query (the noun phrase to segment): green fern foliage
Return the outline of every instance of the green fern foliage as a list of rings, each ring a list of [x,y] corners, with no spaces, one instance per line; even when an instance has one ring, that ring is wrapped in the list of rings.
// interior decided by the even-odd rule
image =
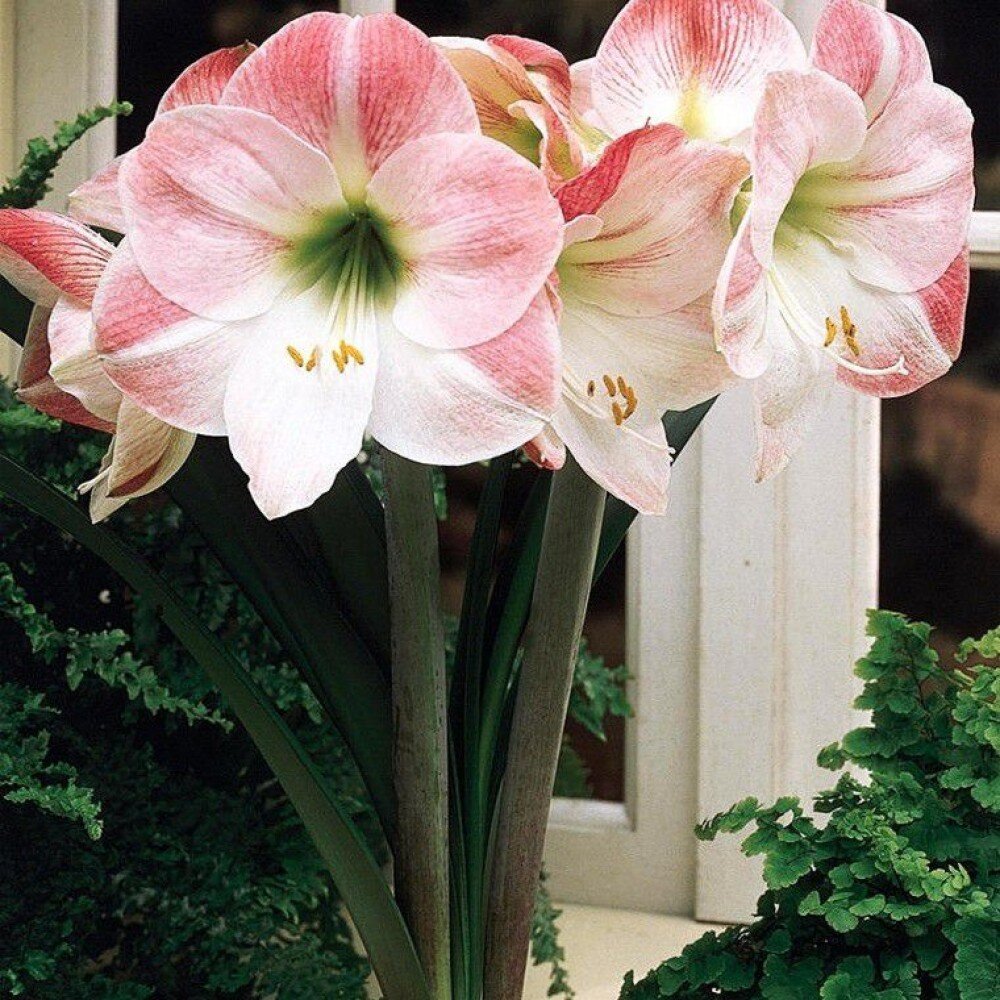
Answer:
[[[0,207],[25,209],[35,206],[50,190],[49,183],[64,154],[89,131],[104,120],[131,114],[133,109],[130,103],[117,101],[103,106],[98,106],[80,113],[73,121],[57,123],[56,130],[51,138],[39,137],[29,140],[27,151],[17,171],[0,190]]]
[[[819,764],[832,770],[853,767],[813,803],[823,822],[807,814],[797,798],[783,798],[767,808],[748,798],[698,828],[702,840],[755,827],[743,843],[744,854],[763,857],[766,891],[758,902],[758,918],[752,925],[705,936],[637,983],[630,975],[621,993],[623,1000],[728,997],[738,1000],[985,1000],[1000,996],[1000,631],[961,644],[955,668],[945,669],[930,644],[930,626],[878,610],[869,615],[870,652],[856,666],[865,686],[855,705],[871,714],[871,724],[857,729],[820,753]]]

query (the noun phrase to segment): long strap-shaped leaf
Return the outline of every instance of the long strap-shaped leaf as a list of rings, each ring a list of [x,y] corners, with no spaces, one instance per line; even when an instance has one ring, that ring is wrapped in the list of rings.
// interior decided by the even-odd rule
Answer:
[[[344,518],[354,518],[351,527],[356,563],[338,562],[332,570],[326,556],[328,550],[315,531],[314,515],[299,514],[271,523],[262,516],[248,493],[245,475],[236,466],[224,441],[203,438],[186,464],[168,484],[169,491],[252,603],[318,698],[353,753],[387,836],[391,839],[395,821],[391,771],[391,713],[387,669],[344,612],[343,590],[334,574],[375,579],[364,599],[374,606],[379,579],[384,583],[386,571],[384,543],[366,517],[343,512],[355,501],[353,492],[320,500],[323,515],[332,521],[331,533]],[[387,625],[387,607],[384,622],[376,621],[366,630],[373,634]]]
[[[61,530],[69,533],[157,606],[163,621],[223,693],[288,795],[329,868],[340,893],[357,926],[385,995],[393,1000],[427,1000],[429,993],[410,936],[377,864],[352,821],[328,789],[303,748],[277,712],[219,640],[143,559],[105,528],[91,524],[85,513],[68,499],[6,457],[0,455],[0,491]]]

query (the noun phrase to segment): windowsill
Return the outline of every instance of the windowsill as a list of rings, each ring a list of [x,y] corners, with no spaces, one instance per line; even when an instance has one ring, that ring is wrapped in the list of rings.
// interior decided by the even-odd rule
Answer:
[[[559,919],[560,941],[566,952],[570,981],[578,1000],[616,1000],[625,974],[633,968],[639,978],[668,958],[678,954],[687,945],[718,925],[698,923],[689,918],[650,914],[566,904],[558,906],[564,913]],[[530,968],[527,976],[524,1000],[545,1000],[548,983],[548,966]]]

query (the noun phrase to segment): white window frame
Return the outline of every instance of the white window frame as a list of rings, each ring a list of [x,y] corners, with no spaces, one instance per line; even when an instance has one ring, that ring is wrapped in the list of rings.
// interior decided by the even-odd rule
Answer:
[[[637,711],[627,730],[625,803],[554,801],[546,857],[555,894],[561,900],[719,920],[749,917],[760,886],[758,867],[739,856],[734,839],[698,846],[690,832],[696,821],[751,793],[767,801],[788,791],[807,796],[828,779],[815,766],[815,751],[852,725],[853,661],[863,648],[863,615],[877,596],[879,468],[879,406],[875,400],[843,394],[785,475],[762,487],[750,483],[751,423],[747,393],[735,392],[718,404],[677,465],[669,517],[639,521],[628,539],[628,663],[634,675],[632,695]],[[50,134],[53,121],[115,97],[117,9],[116,0],[0,0],[0,163],[9,170],[30,136]],[[114,156],[114,128],[107,122],[91,132],[65,159],[46,204],[60,209],[68,191]],[[1000,213],[975,213],[972,230],[973,266],[1000,269]],[[825,0],[787,0],[782,6],[808,38]],[[368,14],[392,9],[392,0],[345,0],[343,10]]]

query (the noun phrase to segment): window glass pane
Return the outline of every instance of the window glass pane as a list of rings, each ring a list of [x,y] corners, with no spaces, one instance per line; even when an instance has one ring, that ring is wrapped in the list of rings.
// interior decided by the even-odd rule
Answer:
[[[1000,409],[1000,272],[973,272],[963,355],[949,376],[911,396],[883,403],[881,604],[938,625],[937,641],[943,653],[968,634],[980,634],[1000,621]],[[932,0],[893,0],[889,9],[913,23],[927,40],[937,80],[959,92],[971,106],[976,119],[974,133],[977,161],[978,208],[1000,209],[1000,114],[995,89],[995,55],[982,40],[995,37],[1000,26],[1000,8],[990,0],[943,5]]]

